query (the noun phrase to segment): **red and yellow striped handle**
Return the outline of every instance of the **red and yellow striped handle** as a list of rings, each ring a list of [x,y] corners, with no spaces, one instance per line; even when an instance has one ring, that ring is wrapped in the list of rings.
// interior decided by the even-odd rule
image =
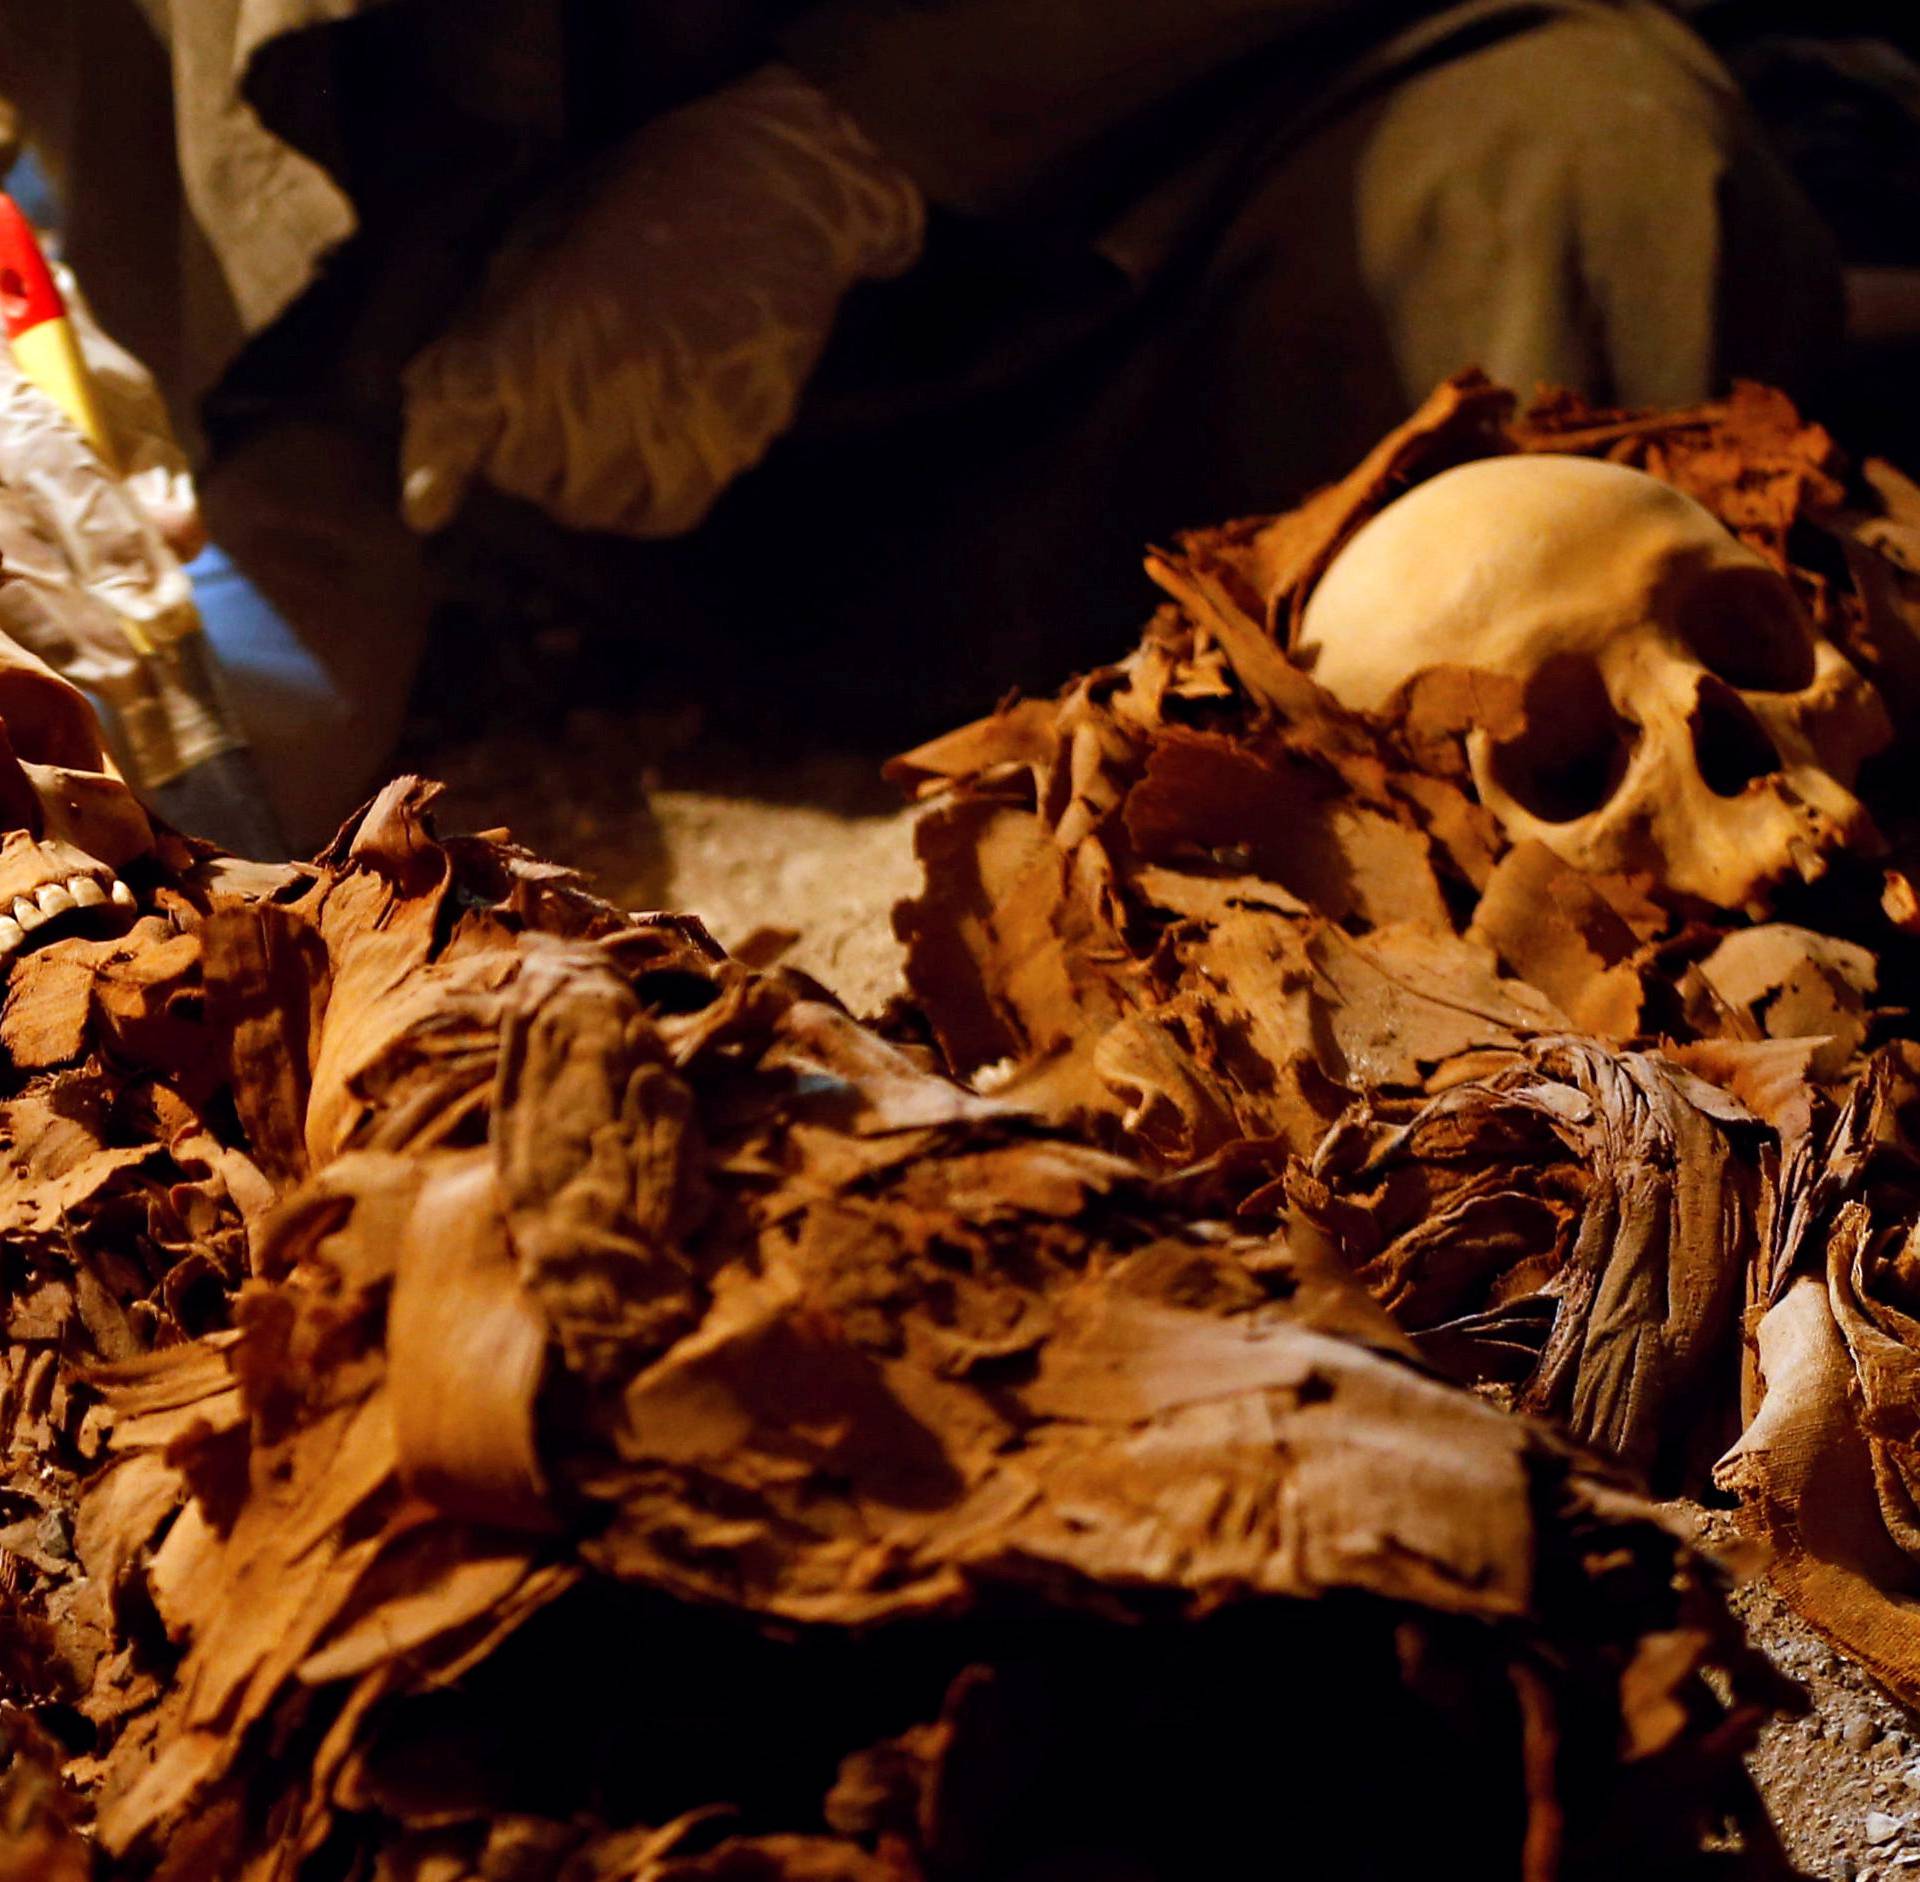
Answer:
[[[0,316],[12,354],[22,373],[64,412],[103,460],[113,466],[115,454],[71,320],[30,222],[11,197],[0,191]]]

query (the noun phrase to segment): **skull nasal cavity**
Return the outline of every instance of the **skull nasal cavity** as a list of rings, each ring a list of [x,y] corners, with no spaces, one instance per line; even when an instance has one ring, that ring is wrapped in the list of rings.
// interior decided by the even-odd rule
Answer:
[[[1776,747],[1745,704],[1731,688],[1710,677],[1701,680],[1689,723],[1699,770],[1710,788],[1720,797],[1738,796],[1750,783],[1779,771],[1780,761]]]
[[[1811,686],[1816,669],[1813,639],[1790,587],[1770,569],[1757,567],[1716,569],[1697,578],[1678,598],[1676,622],[1680,635],[1707,670],[1737,689],[1750,691],[1795,692]]]
[[[1638,729],[1614,711],[1597,666],[1583,655],[1562,655],[1549,658],[1528,678],[1522,698],[1526,727],[1516,738],[1494,747],[1489,757],[1493,779],[1523,810],[1547,822],[1567,823],[1598,810],[1616,793],[1625,775]]]

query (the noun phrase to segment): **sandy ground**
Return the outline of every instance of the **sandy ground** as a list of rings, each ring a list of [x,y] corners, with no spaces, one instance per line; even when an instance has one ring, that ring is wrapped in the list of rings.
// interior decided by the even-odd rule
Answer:
[[[1747,1764],[1768,1806],[1786,1854],[1806,1875],[1833,1882],[1889,1882],[1920,1871],[1920,1717],[1890,1698],[1859,1668],[1810,1630],[1758,1576],[1734,1590],[1733,1603],[1753,1644],[1805,1694],[1805,1712],[1777,1717],[1766,1726]],[[1729,1514],[1679,1502],[1668,1509],[1708,1549],[1736,1542]]]
[[[599,894],[630,910],[671,908],[699,915],[724,945],[737,948],[759,930],[787,930],[797,937],[781,960],[821,979],[859,1015],[876,1011],[900,985],[901,952],[889,925],[892,907],[918,885],[910,843],[913,814],[869,759],[828,753],[798,765],[770,765],[743,751],[702,747],[680,727],[641,715],[575,712],[557,739],[508,734],[411,753],[411,760],[448,785],[439,816],[448,830],[506,826],[530,848],[581,869]]]
[[[508,732],[412,751],[410,762],[447,782],[443,828],[506,826],[539,852],[579,867],[610,900],[632,909],[671,907],[700,914],[723,943],[736,947],[759,929],[791,929],[798,937],[783,958],[827,983],[857,1014],[875,1011],[899,988],[900,956],[889,922],[892,906],[918,885],[911,849],[912,818],[869,759],[830,754],[782,765],[706,743],[690,720],[577,711],[550,737]],[[1758,1580],[1738,1589],[1735,1601],[1757,1646],[1808,1695],[1807,1711],[1770,1724],[1750,1762],[1791,1860],[1822,1882],[1889,1882],[1920,1869],[1920,1718],[1897,1705],[1804,1625]],[[1683,1505],[1674,1509],[1710,1546],[1733,1536],[1727,1516]]]
[[[1751,1636],[1777,1668],[1804,1686],[1811,1705],[1804,1717],[1775,1719],[1766,1729],[1749,1763],[1790,1857],[1810,1875],[1845,1882],[1880,1882],[1920,1871],[1920,1719],[1879,1690],[1859,1668],[1836,1653],[1790,1612],[1761,1580],[1739,1591],[1735,1601]]]

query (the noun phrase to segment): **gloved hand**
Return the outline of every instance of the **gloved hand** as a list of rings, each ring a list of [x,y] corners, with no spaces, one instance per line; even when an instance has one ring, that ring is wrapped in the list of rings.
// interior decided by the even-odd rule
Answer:
[[[181,564],[189,563],[207,544],[188,459],[173,432],[170,416],[152,375],[139,360],[98,328],[80,285],[69,269],[57,262],[51,264],[91,379],[96,403],[115,445],[120,485]]]
[[[733,477],[756,462],[789,423],[847,290],[858,281],[901,274],[920,254],[925,207],[913,182],[887,162],[825,96],[794,73],[772,65],[644,127],[566,204],[551,205],[498,256],[475,307],[412,362],[406,375],[403,503],[408,522],[425,531],[447,524],[476,475],[574,527],[660,538],[693,529]]]
[[[60,283],[121,468],[105,464],[62,411],[23,375],[0,342],[0,628],[104,703],[112,741],[134,784],[151,789],[237,742],[216,708],[200,663],[204,657],[190,582],[180,562],[204,541],[187,467],[150,376],[94,326],[69,276]]]

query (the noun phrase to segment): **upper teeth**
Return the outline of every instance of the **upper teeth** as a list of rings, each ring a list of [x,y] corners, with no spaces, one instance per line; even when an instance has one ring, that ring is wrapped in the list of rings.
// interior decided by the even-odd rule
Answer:
[[[115,876],[104,887],[100,881],[89,875],[75,875],[63,883],[51,882],[40,886],[32,896],[14,897],[10,912],[0,912],[0,958],[20,948],[27,937],[54,918],[81,909],[97,908],[109,902],[122,909],[131,910],[136,906],[132,891]]]

